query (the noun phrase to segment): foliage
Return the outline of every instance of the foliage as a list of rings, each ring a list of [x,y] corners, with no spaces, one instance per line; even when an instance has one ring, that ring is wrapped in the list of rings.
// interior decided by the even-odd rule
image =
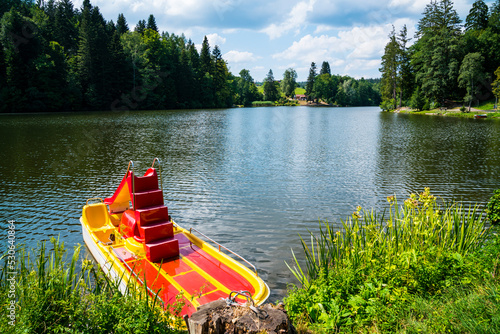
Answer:
[[[473,100],[484,101],[492,98],[490,86],[494,77],[493,74],[500,62],[500,55],[497,50],[500,43],[500,1],[496,0],[490,7],[482,0],[478,0],[473,3],[465,22],[465,29],[462,29],[462,22],[450,0],[432,0],[426,7],[418,24],[415,42],[409,48],[405,47],[408,41],[406,27],[396,36],[394,29],[389,37],[382,60],[382,96],[383,100],[396,99],[395,94],[400,93],[400,103],[405,100],[411,101],[410,96],[418,89],[425,99],[438,103],[443,106],[450,100],[454,101],[463,99],[470,106]],[[493,83],[493,93],[498,96],[495,89],[499,84]]]
[[[288,313],[297,322],[308,323],[310,328],[323,332],[356,332],[360,331],[395,332],[412,327],[411,332],[416,332],[425,315],[422,304],[440,300],[442,305],[448,296],[463,292],[457,299],[465,301],[458,305],[452,305],[457,312],[462,312],[467,306],[466,300],[484,295],[495,300],[498,284],[486,291],[476,283],[492,279],[491,272],[498,264],[499,247],[493,248],[497,255],[497,262],[493,263],[478,259],[480,253],[487,251],[488,247],[482,247],[486,242],[488,235],[481,212],[475,207],[465,207],[459,203],[440,203],[427,189],[419,195],[413,194],[400,206],[394,196],[388,197],[390,208],[380,215],[373,211],[366,211],[359,206],[348,221],[342,221],[343,231],[338,231],[329,222],[320,223],[319,235],[310,234],[310,243],[301,238],[305,259],[305,267],[294,254],[295,266],[291,270],[303,287],[291,287],[285,301]],[[432,322],[430,332],[442,332],[454,326],[451,321],[439,319]],[[495,312],[498,308],[498,301],[482,316],[493,323],[500,324]]]
[[[500,189],[494,190],[494,194],[490,199],[487,205],[487,219],[493,224],[499,224],[500,222]]]
[[[384,100],[380,105],[380,109],[381,107],[382,111],[390,111],[395,109],[396,107],[396,103],[394,99],[389,99],[391,100]]]
[[[149,297],[145,290],[137,290],[131,287],[124,296],[118,289],[119,282],[110,281],[100,269],[96,269],[90,261],[80,259],[80,247],[75,248],[73,255],[69,258],[63,244],[53,238],[52,243],[53,250],[48,251],[44,242],[35,250],[27,251],[24,247],[17,250],[18,258],[15,277],[17,302],[15,327],[17,332],[38,333],[173,333],[173,322],[180,323],[162,310],[156,299]],[[2,256],[3,265],[0,269],[0,298],[2,306],[10,303],[9,290],[12,270],[8,269],[6,257]],[[5,316],[0,321],[0,332],[9,333],[12,328]],[[81,265],[77,262],[82,261]]]
[[[272,70],[270,69],[264,81],[263,87],[264,91],[264,99],[268,101],[275,101],[279,99],[280,95],[278,90],[279,84],[274,80],[274,76]]]
[[[106,22],[97,6],[93,6],[89,0],[84,0],[81,9],[76,10],[70,0],[54,1],[10,1],[0,6],[0,92],[2,100],[0,111],[7,112],[84,110],[110,110],[191,108],[210,107],[231,107],[237,98],[236,85],[219,48],[211,49],[206,37],[203,42],[200,55],[192,41],[187,41],[185,37],[158,31],[155,17],[151,14],[147,20],[140,20],[134,31],[130,31],[124,15],[119,13],[116,26],[112,21]],[[251,94],[245,98],[260,98]]]
[[[480,53],[476,52],[467,54],[463,60],[460,69],[458,80],[461,87],[467,87],[467,94],[465,98],[465,101],[469,102],[469,112],[470,110],[471,104],[474,99],[475,95],[479,93],[477,82],[485,79],[484,68],[483,70],[482,62],[484,61],[484,57]]]
[[[313,100],[315,99],[314,88],[315,80],[317,75],[315,62],[312,62],[311,65],[308,76],[305,89],[306,89],[306,94],[308,101]]]
[[[297,87],[297,83],[296,81],[297,77],[297,73],[296,72],[293,68],[286,69],[283,75],[283,79],[281,82],[281,90],[285,95],[287,97],[293,97],[295,92],[295,88]]]

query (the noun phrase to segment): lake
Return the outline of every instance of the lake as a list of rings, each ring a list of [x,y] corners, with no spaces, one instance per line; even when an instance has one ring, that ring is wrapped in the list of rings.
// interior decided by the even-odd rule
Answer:
[[[288,282],[294,281],[285,263],[292,263],[291,249],[301,253],[299,234],[307,237],[308,230],[317,231],[319,219],[338,224],[356,210],[356,205],[383,210],[387,205],[386,196],[395,195],[402,201],[412,192],[421,192],[426,187],[446,200],[454,199],[484,205],[500,185],[500,121],[383,113],[376,107],[367,108],[272,107],[185,111],[152,111],[0,115],[0,218],[4,227],[2,249],[7,247],[7,220],[15,220],[17,241],[33,247],[37,242],[59,236],[69,249],[83,242],[79,218],[86,198],[111,196],[126,172],[128,161],[133,159],[138,173],[144,173],[156,156],[161,160],[165,202],[174,220],[183,227],[195,227],[254,263],[272,290],[271,301],[284,298]]]

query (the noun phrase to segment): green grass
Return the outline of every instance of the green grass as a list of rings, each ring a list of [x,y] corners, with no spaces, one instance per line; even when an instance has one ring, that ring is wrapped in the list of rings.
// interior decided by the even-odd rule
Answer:
[[[253,101],[252,104],[253,107],[258,107],[271,106],[275,106],[275,102],[271,101]]]
[[[109,280],[99,268],[95,268],[91,261],[80,258],[80,247],[75,248],[73,255],[69,258],[63,244],[56,240],[52,240],[53,250],[48,251],[44,242],[36,249],[29,251],[22,247],[17,250],[16,276],[11,275],[12,270],[7,266],[6,256],[2,257],[3,264],[0,269],[0,300],[2,307],[6,307],[13,299],[9,278],[15,277],[15,324],[8,323],[12,321],[4,315],[0,318],[0,332],[5,333],[155,333],[174,333],[179,331],[173,330],[171,326],[179,326],[181,322],[180,318],[174,318],[168,313],[164,312],[158,300],[149,296],[144,289],[138,290],[131,286],[124,296],[118,289],[119,282]]]
[[[487,325],[495,332],[500,331],[500,320],[497,312],[500,299],[497,294],[499,286],[500,240],[497,233],[488,234],[490,230],[486,228],[483,212],[474,207],[465,207],[459,203],[440,203],[427,189],[419,195],[413,194],[400,207],[394,197],[388,197],[389,207],[382,215],[358,207],[350,219],[342,222],[343,230],[339,231],[327,222],[321,223],[318,235],[310,234],[308,240],[301,239],[305,261],[303,266],[294,254],[295,264],[291,270],[301,284],[301,288],[291,286],[285,301],[288,313],[296,323],[315,332],[395,332],[416,333],[421,331],[430,333],[461,332]],[[471,302],[482,300],[491,301],[480,307]]]
[[[301,88],[299,87],[295,89],[295,95],[304,95],[306,91],[304,88]]]

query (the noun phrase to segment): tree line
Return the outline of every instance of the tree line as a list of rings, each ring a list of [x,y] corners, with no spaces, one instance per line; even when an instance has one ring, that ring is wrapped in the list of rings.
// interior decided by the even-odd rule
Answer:
[[[386,110],[406,106],[419,110],[450,106],[458,103],[470,106],[474,103],[491,99],[500,93],[500,54],[497,49],[500,44],[500,0],[496,0],[490,8],[483,0],[474,1],[464,24],[453,7],[453,2],[449,0],[432,0],[426,7],[418,24],[415,36],[410,38],[406,25],[398,33],[393,29],[389,36],[389,41],[385,47],[380,70],[382,74],[381,89],[383,101],[381,107]],[[413,38],[415,43],[409,45]]]
[[[87,110],[115,110],[230,107],[235,104],[249,105],[254,100],[263,99],[247,69],[240,71],[240,78],[231,74],[218,46],[211,47],[205,36],[200,53],[193,42],[184,37],[159,31],[154,16],[150,15],[148,19],[139,21],[134,30],[130,30],[123,14],[119,14],[116,23],[104,19],[98,7],[85,0],[80,9],[75,9],[71,0],[48,1],[12,0],[2,0],[0,6],[0,112],[21,112]]]
[[[75,8],[71,0],[3,0],[0,4],[0,102],[0,112],[20,112],[94,110],[172,109],[193,108],[221,108],[236,105],[251,106],[254,101],[278,101],[293,97],[298,86],[295,69],[287,69],[283,75],[283,80],[275,80],[271,69],[264,82],[264,91],[260,92],[248,70],[244,69],[236,76],[231,73],[218,45],[211,47],[206,36],[199,51],[193,42],[182,35],[159,31],[154,15],[145,20],[140,20],[132,32],[123,14],[118,15],[116,22],[105,20],[97,6],[93,6],[89,0],[84,0],[80,9]],[[329,64],[328,69],[317,74],[313,71],[308,80],[307,98],[343,105],[378,105],[380,98],[377,81],[330,75]]]
[[[366,79],[362,78],[358,80],[348,76],[332,75],[329,62],[323,61],[319,74],[316,65],[313,61],[310,67],[309,73],[305,87],[308,100],[322,100],[328,103],[343,106],[372,106],[377,105],[381,102],[380,89],[380,79]]]

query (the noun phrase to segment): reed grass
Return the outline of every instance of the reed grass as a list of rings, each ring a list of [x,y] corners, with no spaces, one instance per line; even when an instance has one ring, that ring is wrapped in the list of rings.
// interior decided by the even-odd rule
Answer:
[[[410,195],[401,206],[394,196],[387,197],[389,207],[382,214],[358,207],[351,217],[342,221],[342,230],[327,222],[321,222],[317,233],[310,232],[307,238],[300,238],[304,257],[303,263],[292,251],[294,262],[289,268],[302,287],[290,286],[285,301],[286,309],[293,321],[315,332],[383,332],[387,333],[448,332],[460,324],[461,328],[484,328],[481,322],[487,321],[495,328],[500,329],[500,319],[495,315],[500,301],[496,294],[499,286],[500,237],[487,226],[484,211],[476,206],[465,207],[460,203],[447,203],[434,197],[427,187],[423,193]],[[459,314],[472,311],[466,307],[470,301],[479,301],[482,297],[492,301],[481,317],[473,316],[466,318]],[[430,320],[428,313],[429,308],[438,313]],[[454,302],[447,302],[451,297]]]
[[[390,205],[389,211],[380,216],[373,210],[369,211],[359,207],[348,220],[341,220],[343,231],[338,231],[336,227],[326,222],[320,222],[319,235],[309,234],[309,243],[301,237],[301,244],[304,252],[306,267],[304,271],[294,253],[293,255],[295,266],[289,268],[301,284],[307,288],[311,279],[316,279],[321,271],[325,274],[348,266],[355,269],[374,262],[382,261],[389,268],[400,262],[401,257],[406,258],[415,257],[416,252],[425,252],[431,249],[439,254],[445,251],[455,253],[463,256],[481,246],[487,236],[488,231],[485,227],[483,211],[476,206],[465,208],[462,204],[456,203],[448,206],[444,201],[440,205],[427,187],[424,192],[418,195],[412,194],[401,207],[394,196],[387,197]]]
[[[40,243],[37,249],[28,250],[23,245],[17,250],[16,278],[16,320],[13,327],[5,316],[0,319],[0,333],[173,333],[182,332],[172,328],[179,325],[181,320],[166,312],[155,296],[151,297],[147,292],[146,287],[138,288],[133,285],[128,286],[126,293],[122,294],[119,288],[122,278],[115,280],[108,278],[99,267],[94,266],[93,261],[81,258],[81,245],[75,248],[73,254],[69,255],[62,242],[56,239],[51,239],[52,249],[48,250],[45,242]],[[0,303],[5,306],[10,302],[9,291],[9,284],[5,279],[12,270],[8,269],[5,256],[0,259],[3,263],[0,268]]]

